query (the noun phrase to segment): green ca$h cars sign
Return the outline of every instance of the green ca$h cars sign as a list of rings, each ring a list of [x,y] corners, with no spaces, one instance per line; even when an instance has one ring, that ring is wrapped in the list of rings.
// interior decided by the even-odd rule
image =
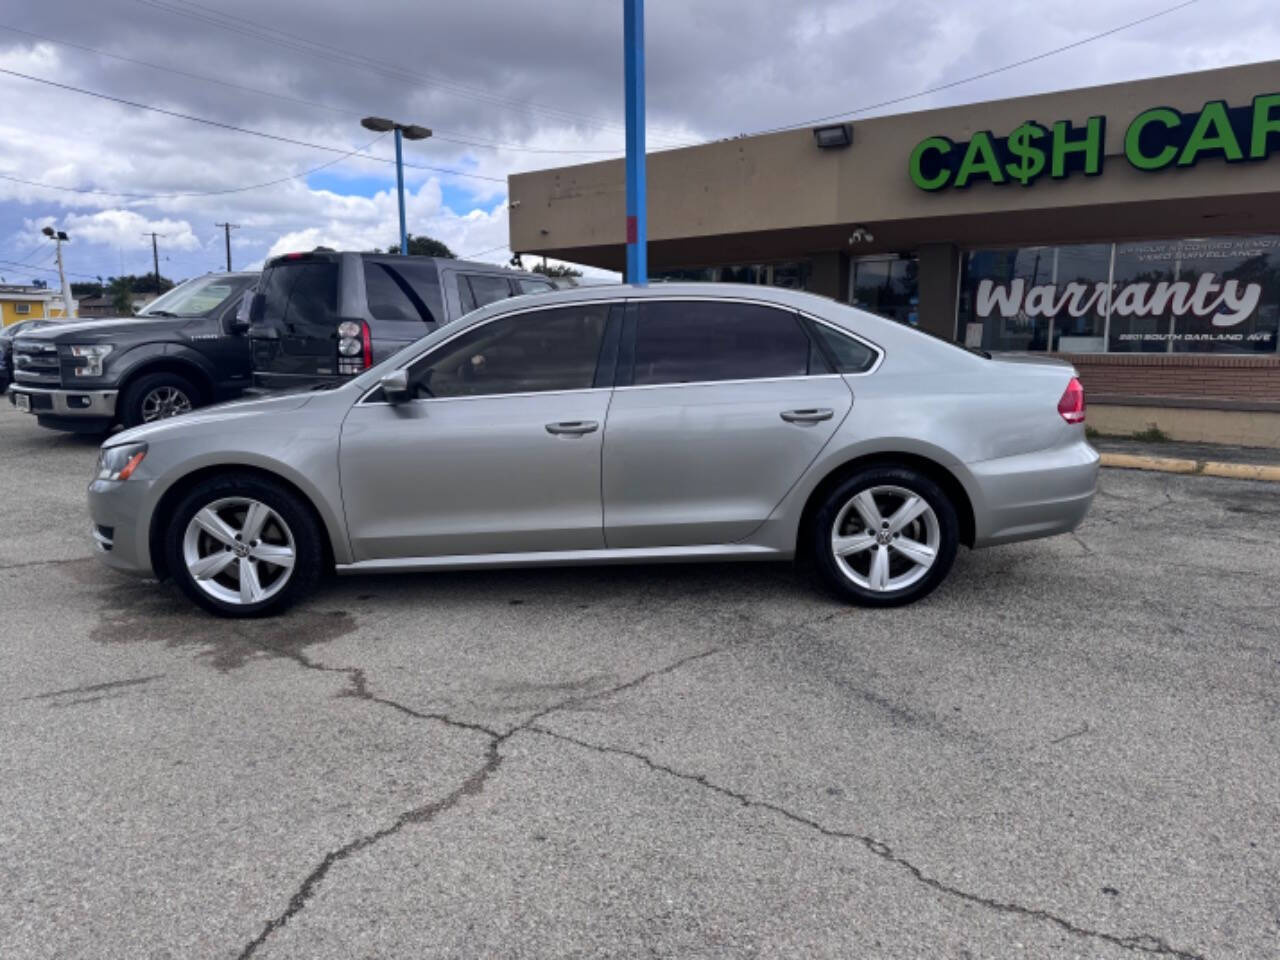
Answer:
[[[908,173],[916,186],[931,193],[948,188],[963,189],[979,182],[1028,186],[1045,176],[1061,180],[1075,174],[1094,176],[1102,174],[1105,162],[1106,117],[1092,116],[1080,127],[1070,121],[1058,121],[1048,127],[1029,120],[1002,138],[989,131],[977,131],[968,142],[955,142],[941,135],[922,139],[909,156]],[[1232,163],[1265,161],[1272,150],[1280,152],[1280,93],[1256,96],[1250,105],[1232,108],[1223,100],[1208,101],[1198,112],[1186,113],[1165,106],[1145,110],[1131,121],[1124,136],[1124,153],[1129,165],[1144,172],[1191,167],[1203,159],[1217,158]]]

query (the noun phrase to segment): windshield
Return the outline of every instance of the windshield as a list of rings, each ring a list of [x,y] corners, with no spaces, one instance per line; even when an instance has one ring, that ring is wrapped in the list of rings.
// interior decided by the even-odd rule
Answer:
[[[252,278],[244,277],[207,276],[186,281],[148,304],[137,313],[138,317],[192,317],[205,315],[215,309],[230,297],[242,291]]]

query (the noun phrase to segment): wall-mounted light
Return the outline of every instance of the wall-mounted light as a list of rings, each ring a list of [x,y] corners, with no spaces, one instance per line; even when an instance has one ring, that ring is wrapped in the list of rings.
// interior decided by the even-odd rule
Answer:
[[[859,225],[855,227],[848,240],[849,245],[854,245],[860,243],[869,243],[874,242],[874,236],[869,229],[864,226]]]
[[[849,147],[852,142],[852,124],[844,123],[813,128],[813,133],[817,147],[824,149],[837,149]]]

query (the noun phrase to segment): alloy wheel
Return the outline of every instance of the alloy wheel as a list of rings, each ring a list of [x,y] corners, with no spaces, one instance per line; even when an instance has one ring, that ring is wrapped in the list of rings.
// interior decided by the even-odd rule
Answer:
[[[885,593],[908,588],[927,575],[937,559],[941,538],[938,518],[928,501],[915,492],[900,486],[881,485],[867,488],[854,495],[840,510],[832,527],[831,550],[841,573],[858,586],[871,591]]]
[[[191,411],[193,407],[192,402],[185,392],[173,386],[161,385],[149,391],[143,398],[141,406],[142,422],[149,423]]]
[[[211,502],[193,515],[186,528],[182,545],[183,560],[192,580],[201,591],[226,604],[247,605],[262,603],[279,593],[291,579],[296,557],[296,549],[292,532],[279,513],[260,501],[245,497],[228,497]]]

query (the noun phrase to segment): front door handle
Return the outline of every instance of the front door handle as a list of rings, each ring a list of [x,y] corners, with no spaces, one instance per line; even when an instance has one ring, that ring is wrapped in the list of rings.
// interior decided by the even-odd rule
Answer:
[[[815,423],[831,419],[834,415],[834,411],[829,408],[810,408],[784,411],[779,414],[783,420],[790,423]]]
[[[600,427],[597,421],[586,420],[588,421],[564,421],[545,424],[547,432],[554,435],[579,436],[594,432]]]

